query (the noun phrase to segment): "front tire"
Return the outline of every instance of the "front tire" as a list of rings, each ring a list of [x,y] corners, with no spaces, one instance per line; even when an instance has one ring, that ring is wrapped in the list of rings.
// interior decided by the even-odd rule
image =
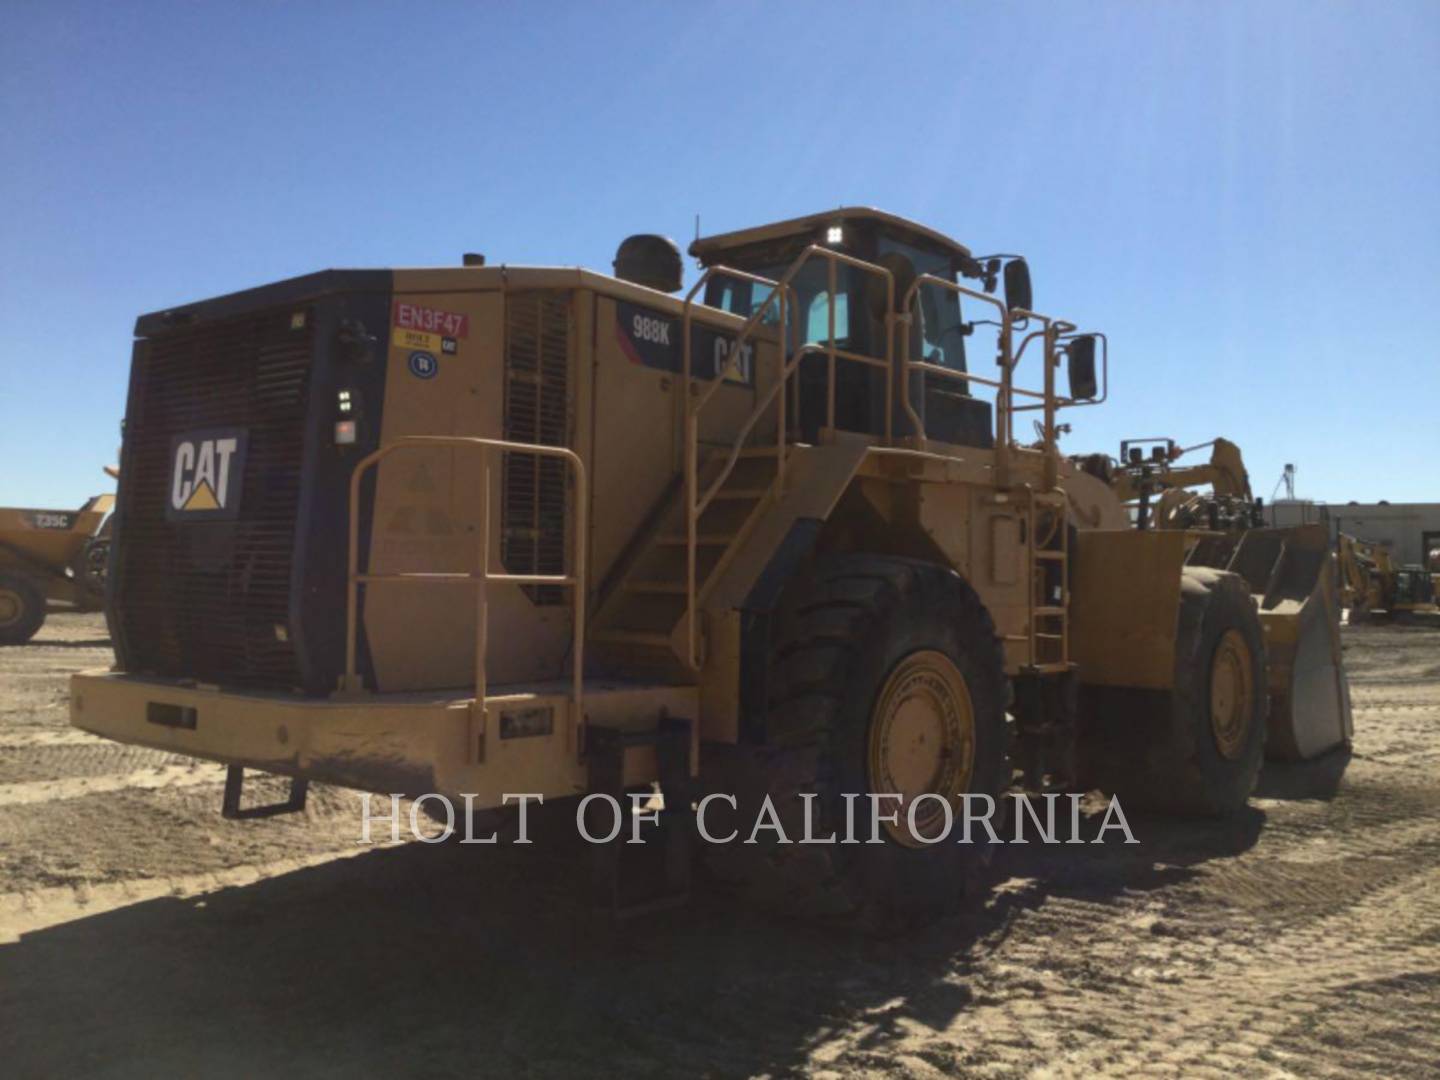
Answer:
[[[1173,687],[1168,691],[1089,691],[1079,741],[1082,785],[1118,795],[1123,805],[1184,816],[1230,816],[1244,809],[1262,766],[1268,706],[1268,680],[1263,631],[1248,585],[1236,574],[1207,568],[1187,567],[1183,571],[1175,648]]]
[[[44,624],[46,617],[46,602],[43,594],[29,579],[17,573],[0,573],[0,645],[22,645],[28,642]]]
[[[778,616],[769,672],[767,739],[759,787],[769,797],[790,841],[803,836],[806,794],[813,794],[812,835],[863,842],[824,844],[777,843],[773,834],[760,833],[760,845],[735,844],[720,855],[742,862],[753,895],[763,903],[797,914],[849,921],[883,933],[921,924],[955,911],[981,881],[992,853],[984,827],[976,823],[971,845],[960,843],[966,792],[996,800],[995,831],[1000,832],[1000,800],[1010,781],[1003,654],[990,617],[975,592],[951,570],[918,561],[878,556],[843,555],[824,558],[789,588]],[[869,795],[902,795],[904,801],[882,800],[881,813],[898,810],[898,823],[881,823],[872,837]],[[910,802],[916,802],[917,838],[906,825]],[[745,839],[752,817],[742,813],[740,841]],[[953,828],[946,834],[943,800],[949,806]]]

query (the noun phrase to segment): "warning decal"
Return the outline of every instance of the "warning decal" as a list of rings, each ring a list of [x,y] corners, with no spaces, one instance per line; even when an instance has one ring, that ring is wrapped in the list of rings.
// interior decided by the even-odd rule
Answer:
[[[391,343],[394,348],[414,351],[415,350],[437,353],[442,351],[442,341],[451,339],[442,339],[439,335],[410,330],[395,328],[392,333]]]

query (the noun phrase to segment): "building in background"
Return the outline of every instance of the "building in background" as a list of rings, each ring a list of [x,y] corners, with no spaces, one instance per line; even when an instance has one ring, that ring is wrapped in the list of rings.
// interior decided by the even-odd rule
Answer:
[[[1404,565],[1426,564],[1428,551],[1440,549],[1440,503],[1388,503],[1364,504],[1353,502],[1345,504],[1330,504],[1327,508],[1332,537],[1340,531],[1364,540],[1385,544],[1396,561]]]
[[[1330,508],[1327,504],[1311,500],[1287,498],[1273,501],[1264,508],[1266,524],[1277,527],[1290,527],[1303,524],[1320,523],[1328,523]]]
[[[1362,540],[1385,545],[1396,562],[1405,565],[1426,565],[1429,551],[1440,550],[1440,503],[1325,503],[1301,499],[1279,499],[1264,508],[1267,524],[1280,527],[1319,522],[1327,525],[1333,543],[1338,533],[1343,532]]]

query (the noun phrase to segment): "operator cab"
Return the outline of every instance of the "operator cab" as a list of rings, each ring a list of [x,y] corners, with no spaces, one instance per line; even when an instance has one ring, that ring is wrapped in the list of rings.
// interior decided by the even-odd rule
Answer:
[[[920,224],[871,208],[846,208],[696,240],[689,249],[703,267],[725,266],[777,281],[804,250],[813,243],[885,268],[894,275],[897,307],[917,275],[930,275],[949,281],[987,278],[986,268],[966,247]],[[943,442],[988,448],[993,445],[992,404],[972,396],[969,382],[927,373],[913,374],[911,400],[924,421],[926,436]],[[838,263],[834,309],[835,347],[866,356],[885,356],[885,289],[878,275]],[[909,359],[967,372],[966,339],[972,329],[963,319],[959,295],[935,286],[920,289],[913,304]],[[836,363],[836,428],[877,435],[884,432],[885,373],[867,365],[842,359]],[[796,309],[790,316],[792,350],[806,344],[828,344],[830,331],[829,260],[814,256],[793,279]],[[826,413],[826,359],[813,355],[799,365],[799,406],[794,418],[805,441],[816,441]],[[749,317],[769,293],[769,287],[722,274],[708,280],[703,300],[707,305]],[[893,425],[897,437],[911,434],[911,422],[903,413],[895,393]],[[772,304],[765,321],[778,324],[778,311]],[[986,285],[994,286],[993,266]]]
[[[1413,565],[1399,568],[1396,573],[1395,586],[1395,599],[1397,604],[1409,606],[1425,606],[1435,602],[1434,586],[1429,573],[1421,566]]]

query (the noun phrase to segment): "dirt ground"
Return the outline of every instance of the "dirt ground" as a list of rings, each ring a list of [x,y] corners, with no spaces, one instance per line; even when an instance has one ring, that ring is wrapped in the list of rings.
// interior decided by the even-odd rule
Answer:
[[[341,789],[314,789],[305,815],[234,822],[219,817],[222,768],[90,738],[67,727],[66,676],[111,658],[99,616],[55,616],[32,645],[0,651],[0,1070],[9,1076],[462,1074],[474,1076],[918,1075],[1432,1076],[1440,1056],[1440,630],[1378,626],[1345,631],[1357,722],[1353,756],[1267,771],[1248,815],[1225,827],[1131,818],[1141,845],[1007,849],[999,891],[971,916],[894,942],[859,939],[764,919],[713,895],[614,935],[598,931],[580,907],[577,864],[539,849],[409,845],[380,849],[359,847],[359,797]]]

